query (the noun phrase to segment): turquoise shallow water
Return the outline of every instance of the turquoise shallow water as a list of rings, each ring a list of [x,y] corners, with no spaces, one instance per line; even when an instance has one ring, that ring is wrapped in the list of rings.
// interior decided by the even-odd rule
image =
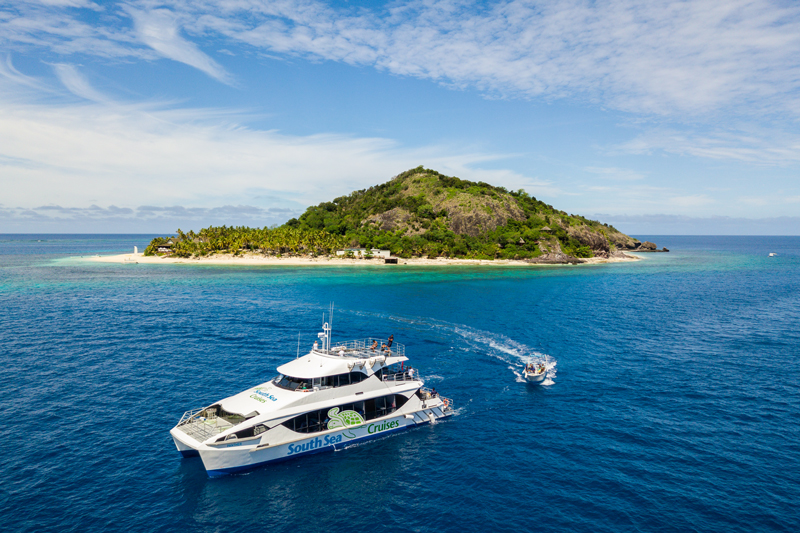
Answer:
[[[488,530],[621,531],[797,531],[800,527],[800,286],[800,237],[659,237],[650,239],[673,250],[634,264],[551,268],[255,267],[90,264],[74,256],[142,249],[151,236],[0,236],[0,379],[3,385],[5,431],[0,446],[0,521],[8,531],[211,531],[251,529],[281,531],[484,531]],[[224,478],[209,479],[198,460],[180,458],[167,433],[182,413],[271,378],[277,365],[294,355],[298,333],[310,345],[329,301],[336,302],[335,339],[394,335],[432,386],[455,400],[459,413],[446,422],[409,431],[338,452],[307,457]],[[532,388],[515,380],[522,357],[542,352],[557,362],[552,386]]]

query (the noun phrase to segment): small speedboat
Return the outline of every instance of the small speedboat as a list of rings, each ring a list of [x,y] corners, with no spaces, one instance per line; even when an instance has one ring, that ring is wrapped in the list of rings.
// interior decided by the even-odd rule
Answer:
[[[769,253],[769,257],[773,257],[777,256],[777,253],[772,252],[774,253]]]
[[[545,364],[540,362],[541,363],[529,363],[524,367],[522,375],[527,382],[533,384],[541,384],[545,380],[547,372]]]

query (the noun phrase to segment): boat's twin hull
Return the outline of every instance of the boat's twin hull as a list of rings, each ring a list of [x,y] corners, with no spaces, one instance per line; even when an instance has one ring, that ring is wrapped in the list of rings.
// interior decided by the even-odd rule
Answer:
[[[187,437],[175,427],[171,433],[178,449],[185,458],[199,453],[208,474],[213,477],[251,469],[269,463],[292,459],[301,456],[344,448],[355,443],[390,434],[447,417],[449,413],[443,411],[440,407],[405,415],[400,415],[378,421],[371,421],[361,425],[312,435],[305,438],[271,446],[258,440],[239,443],[235,442],[227,443],[223,446],[208,446],[197,443],[196,448],[183,440]]]

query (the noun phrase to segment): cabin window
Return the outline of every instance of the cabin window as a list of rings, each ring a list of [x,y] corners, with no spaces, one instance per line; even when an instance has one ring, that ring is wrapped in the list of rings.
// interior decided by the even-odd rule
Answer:
[[[377,398],[337,406],[340,413],[346,411],[356,411],[366,421],[389,415],[402,407],[408,400],[405,396],[399,395],[389,395]],[[330,420],[328,414],[333,407],[301,414],[283,423],[286,428],[299,433],[313,433],[327,430],[327,425]]]
[[[298,378],[281,375],[273,380],[274,385],[287,390],[308,390],[312,389],[312,380],[308,379]]]
[[[310,379],[294,378],[287,376],[280,376],[273,382],[278,386],[290,390],[303,390],[304,384],[307,389],[315,387],[325,388],[330,387],[340,387],[358,383],[368,378],[363,372],[351,372],[349,373]]]
[[[257,424],[257,425],[237,431],[224,437],[218,438],[216,442],[224,440],[244,439],[257,436],[265,432],[269,429],[266,425],[262,424]]]

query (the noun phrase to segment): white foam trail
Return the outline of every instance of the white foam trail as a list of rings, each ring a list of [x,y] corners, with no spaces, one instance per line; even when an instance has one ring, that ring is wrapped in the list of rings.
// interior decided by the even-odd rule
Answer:
[[[429,318],[396,316],[377,313],[350,311],[351,313],[362,316],[373,316],[430,330],[444,330],[449,331],[462,338],[472,350],[489,356],[507,364],[514,375],[517,382],[525,382],[520,369],[527,363],[532,362],[536,363],[541,362],[545,363],[547,373],[542,385],[552,385],[556,376],[556,369],[557,361],[548,355],[537,351],[504,335],[485,331],[461,324],[456,324]]]

